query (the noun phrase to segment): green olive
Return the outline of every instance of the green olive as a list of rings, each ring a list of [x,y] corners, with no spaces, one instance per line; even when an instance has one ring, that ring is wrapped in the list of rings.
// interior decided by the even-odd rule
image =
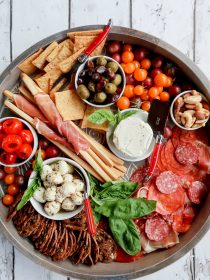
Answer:
[[[105,77],[102,77],[103,80],[107,83],[109,83],[109,79]]]
[[[122,80],[122,76],[119,74],[115,74],[115,77],[112,81],[112,83],[116,85],[117,86],[121,84]]]
[[[97,66],[98,65],[104,66],[108,63],[107,62],[106,58],[102,57],[98,57],[96,61]]]
[[[107,63],[106,67],[111,69],[114,73],[116,73],[118,69],[118,64],[115,62],[111,61]]]
[[[116,92],[117,88],[117,86],[115,84],[111,83],[107,83],[105,86],[105,92],[108,94],[114,94]]]
[[[102,92],[98,92],[100,93],[96,93],[94,97],[94,101],[98,103],[102,103],[106,100],[107,96],[106,93]]]
[[[93,92],[95,92],[96,88],[95,90],[95,85],[91,80],[88,84],[88,89]]]
[[[88,99],[90,95],[90,93],[88,89],[85,85],[82,84],[78,86],[77,91],[78,95],[83,99]]]

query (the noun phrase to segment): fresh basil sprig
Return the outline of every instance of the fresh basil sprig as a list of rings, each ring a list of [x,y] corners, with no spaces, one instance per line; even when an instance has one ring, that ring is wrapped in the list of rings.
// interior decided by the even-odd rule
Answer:
[[[17,206],[17,210],[20,210],[30,199],[33,195],[36,190],[40,187],[41,187],[41,175],[43,168],[43,161],[41,155],[41,149],[39,149],[36,159],[34,167],[34,171],[36,172],[36,175],[32,180],[30,184],[25,191],[23,195],[21,200]]]

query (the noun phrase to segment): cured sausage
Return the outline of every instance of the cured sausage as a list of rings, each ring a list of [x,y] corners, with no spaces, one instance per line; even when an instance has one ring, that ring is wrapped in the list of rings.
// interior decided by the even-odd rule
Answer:
[[[168,171],[164,171],[166,172],[162,172],[156,179],[156,185],[159,191],[165,194],[170,194],[175,192],[179,186],[179,180],[178,176],[173,173],[174,172]]]
[[[205,184],[203,182],[199,181],[193,181],[191,185],[188,190],[188,196],[191,202],[195,203],[196,204],[200,204],[205,197],[205,196],[207,193],[207,188]]]
[[[169,234],[170,229],[169,228],[168,224],[163,219],[158,216],[148,219],[147,220],[145,224],[145,232],[148,238],[149,239],[155,241],[160,241],[167,237]]]
[[[196,164],[198,162],[199,152],[198,148],[193,144],[191,143],[183,143],[178,145],[175,151],[175,155],[178,162],[184,165]]]

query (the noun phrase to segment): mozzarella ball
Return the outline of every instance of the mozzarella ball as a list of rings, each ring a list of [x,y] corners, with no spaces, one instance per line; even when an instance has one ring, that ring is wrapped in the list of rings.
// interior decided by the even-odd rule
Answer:
[[[63,201],[66,197],[66,195],[65,197],[62,191],[61,187],[57,187],[56,191],[55,200],[60,203],[64,202]]]
[[[45,188],[48,188],[54,185],[53,183],[49,183],[48,181],[43,181],[43,184]]]
[[[44,196],[46,201],[54,201],[56,196],[56,186],[52,186],[48,188],[45,190]]]
[[[63,182],[63,179],[60,173],[55,171],[55,172],[52,173],[46,176],[46,180],[50,183],[57,184],[55,185],[60,184],[64,183]]]
[[[74,181],[73,180],[73,175],[71,174],[67,174],[63,175],[63,182],[65,183]]]
[[[79,179],[74,179],[73,182],[75,185],[76,192],[79,192],[84,191],[85,185],[83,181]]]
[[[47,175],[51,174],[53,171],[50,165],[44,165],[43,168],[41,175],[41,178],[44,182],[45,180]]]
[[[63,210],[68,211],[73,211],[74,210],[76,206],[70,198],[65,198],[63,202],[62,201],[62,206],[61,206]]]
[[[56,214],[60,211],[61,207],[61,204],[60,203],[56,201],[51,201],[53,202],[48,202],[44,205],[44,209],[47,214],[51,216]]]
[[[63,160],[59,160],[61,161],[57,161],[55,164],[55,171],[59,172],[62,176],[63,175],[70,173],[69,170],[70,172],[70,168],[67,162]]]
[[[41,203],[45,203],[46,201],[45,196],[44,198],[45,189],[43,187],[39,187],[34,193],[33,196],[35,200]]]
[[[71,182],[66,182],[68,183],[64,183],[61,187],[61,190],[63,194],[65,197],[69,197],[71,194],[75,193],[75,185]]]
[[[82,205],[83,204],[83,200],[84,200],[83,196],[81,192],[76,192],[71,195],[71,199],[73,202],[74,203],[77,205]]]

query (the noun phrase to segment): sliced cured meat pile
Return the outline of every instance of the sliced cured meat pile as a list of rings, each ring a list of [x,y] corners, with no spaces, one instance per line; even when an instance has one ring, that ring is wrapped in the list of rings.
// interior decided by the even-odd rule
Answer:
[[[190,143],[182,143],[184,144],[180,144],[176,147],[175,154],[176,158],[178,161],[180,163],[184,165],[196,164],[198,162],[199,152],[198,148],[194,144]]]
[[[147,219],[145,226],[145,232],[147,236],[150,240],[156,241],[160,241],[168,236],[170,229],[169,231],[169,227],[165,220],[164,220],[160,217],[156,216],[158,217],[155,217]]]
[[[170,194],[175,192],[179,186],[179,180],[178,176],[173,173],[174,172],[168,171],[164,171],[166,172],[162,172],[157,178],[156,181],[156,185],[159,191],[165,194]]]
[[[208,190],[207,189],[206,185],[203,182],[199,181],[194,181],[190,186],[187,191],[190,201],[196,204],[200,204],[202,202],[206,195]]]

